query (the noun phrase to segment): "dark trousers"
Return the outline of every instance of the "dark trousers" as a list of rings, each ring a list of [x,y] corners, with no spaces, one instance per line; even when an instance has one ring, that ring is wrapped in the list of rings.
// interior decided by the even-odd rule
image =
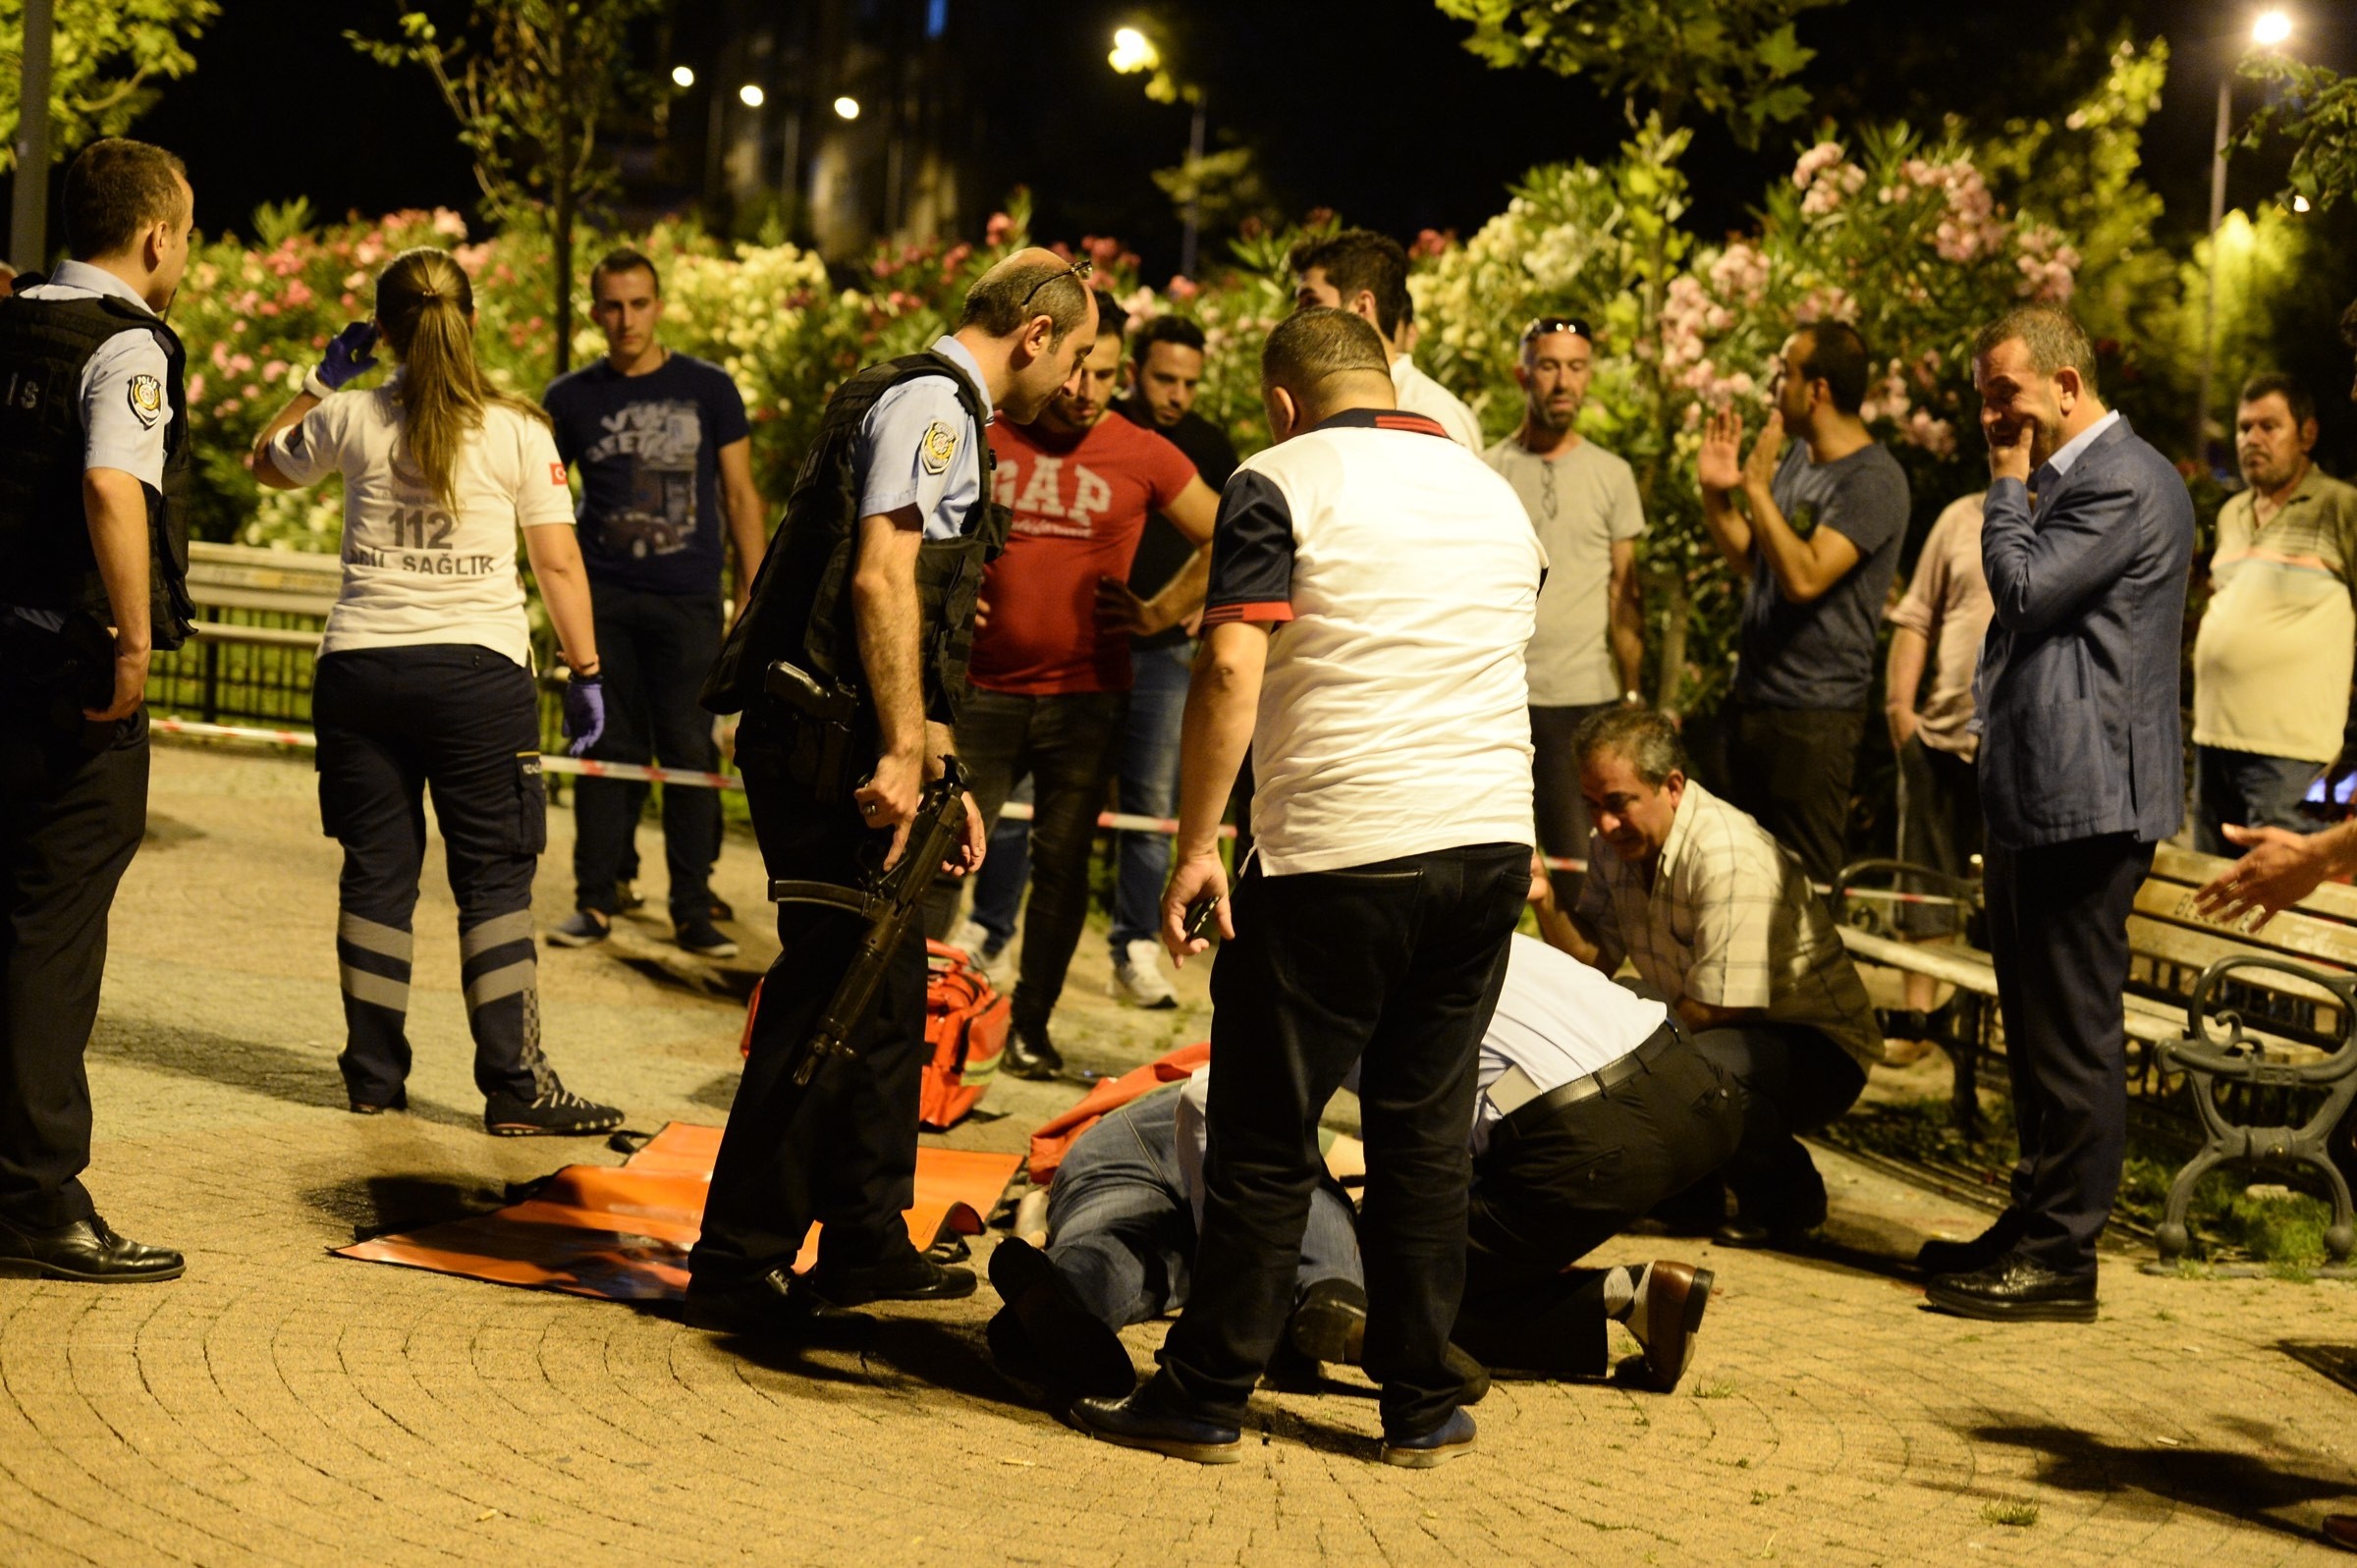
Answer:
[[[2127,835],[2112,835],[2025,849],[1990,845],[1986,855],[1988,920],[2021,1156],[2012,1176],[2012,1204],[2027,1224],[2018,1249],[2055,1271],[2082,1275],[2096,1271],[2096,1247],[2120,1181],[2125,1140],[2125,1070],[2122,1002],[2130,960],[2125,924],[2156,848]]]
[[[1096,1318],[1115,1328],[1152,1320],[1186,1305],[1197,1227],[1177,1147],[1179,1090],[1173,1086],[1114,1110],[1083,1134],[1064,1157],[1050,1188],[1048,1256]],[[1313,1192],[1295,1278],[1295,1295],[1328,1278],[1363,1283],[1352,1212],[1345,1198],[1331,1184],[1322,1184]]]
[[[0,1218],[46,1229],[91,1217],[93,1205],[79,1176],[88,1163],[93,1120],[83,1056],[98,1010],[111,902],[143,835],[150,761],[144,708],[84,746],[78,712],[85,702],[103,706],[112,671],[79,666],[60,639],[28,630],[0,637]]]
[[[1732,801],[1791,849],[1813,882],[1830,887],[1844,862],[1851,785],[1866,714],[1864,710],[1786,709],[1745,704],[1736,711],[1735,748],[1727,763]]]
[[[1717,1065],[1734,1087],[1742,1117],[1742,1139],[1723,1172],[1744,1217],[1770,1223],[1815,1224],[1821,1218],[1826,1199],[1822,1179],[1799,1136],[1823,1128],[1847,1110],[1863,1091],[1867,1073],[1852,1055],[1818,1031],[1804,1026],[1762,1022],[1705,1030],[1693,1036],[1698,1051]]]
[[[689,1264],[698,1286],[723,1289],[793,1264],[813,1222],[822,1224],[822,1259],[838,1267],[864,1267],[907,1245],[902,1213],[913,1204],[926,989],[924,934],[912,923],[893,956],[869,1015],[850,1040],[854,1056],[821,1063],[807,1085],[794,1082],[800,1054],[859,946],[864,928],[848,912],[807,904],[778,905],[779,956],[764,980],[744,1066],[714,1169],[700,1235]],[[737,749],[756,834],[770,877],[854,886],[889,850],[890,835],[864,829],[850,799],[822,807],[786,780],[784,735],[765,699],[746,715]]]
[[[720,651],[723,611],[718,595],[653,595],[598,584],[591,599],[606,700],[606,730],[588,756],[601,760],[711,773],[720,765],[710,715],[697,700],[702,680]],[[575,866],[577,907],[614,915],[618,905],[617,882],[635,868],[634,836],[651,786],[643,783],[580,778],[576,786]],[[677,923],[710,918],[710,873],[719,851],[723,817],[715,790],[685,786],[663,789],[661,806],[672,919]]]
[[[1590,717],[1617,705],[1606,703],[1597,705],[1529,708],[1529,716],[1534,753],[1534,804],[1539,846],[1548,856],[1584,859],[1588,854],[1591,826],[1580,784],[1579,771],[1572,743],[1578,728]],[[1565,909],[1574,907],[1584,879],[1579,873],[1559,870],[1551,873],[1559,900]]]
[[[1897,858],[1962,878],[1970,877],[1973,858],[1983,852],[1983,832],[1976,765],[1972,759],[1928,746],[1916,735],[1897,751],[1900,801]],[[1946,935],[1956,928],[1956,910],[1946,905],[1901,905],[1898,924],[1910,935],[1924,937]],[[1903,888],[1899,891],[1945,892],[1945,889]]]
[[[400,1104],[412,1056],[405,1030],[411,975],[412,922],[426,844],[424,798],[429,788],[459,913],[463,985],[475,1053],[474,1083],[486,1096],[503,1091],[528,1100],[558,1086],[541,1051],[531,890],[538,857],[546,845],[546,802],[541,774],[536,700],[530,674],[499,652],[475,645],[437,644],[341,652],[319,659],[312,702],[323,831],[343,844],[337,945],[348,1039],[339,1062],[352,1100],[377,1106]]]
[[[1443,1358],[1463,1288],[1474,1060],[1505,977],[1507,941],[1528,892],[1528,845],[1491,844],[1419,854],[1341,871],[1267,877],[1255,863],[1233,894],[1236,940],[1222,946],[1212,975],[1215,1069],[1207,1112],[1206,1200],[1188,1308],[1170,1335],[1152,1395],[1166,1407],[1235,1425],[1287,1324],[1312,1194],[1319,1184],[1318,1118],[1353,1064],[1360,1065],[1360,1100],[1369,1172],[1360,1234],[1370,1307],[1364,1367],[1381,1385],[1384,1428],[1394,1437],[1421,1436],[1447,1421],[1462,1388]]]
[[[1602,1271],[1569,1267],[1656,1206],[1715,1172],[1735,1152],[1744,1123],[1734,1085],[1691,1042],[1681,1037],[1633,1077],[1526,1126],[1516,1117],[1493,1124],[1487,1149],[1474,1162],[1463,1302],[1453,1338],[1460,1346],[1490,1366],[1568,1377],[1600,1377],[1607,1369],[1609,1345]]]
[[[957,748],[988,832],[1018,779],[1032,778],[1034,815],[1030,833],[1031,884],[1012,1022],[1027,1029],[1045,1028],[1059,998],[1087,914],[1090,853],[1104,797],[1124,738],[1125,691],[1026,696],[977,689],[968,695],[957,725]],[[959,885],[943,877],[928,901],[927,929],[936,940],[946,939],[955,921]]]
[[[2195,849],[2201,853],[2232,857],[2243,851],[2224,837],[2221,826],[2274,827],[2304,834],[2316,832],[2322,824],[2303,813],[2300,803],[2328,769],[2323,763],[2196,745],[2191,815]]]

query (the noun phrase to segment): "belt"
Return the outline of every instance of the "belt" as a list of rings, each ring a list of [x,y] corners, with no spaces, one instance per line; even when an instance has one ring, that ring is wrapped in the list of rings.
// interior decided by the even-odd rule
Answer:
[[[1686,1033],[1672,1013],[1638,1048],[1595,1072],[1570,1081],[1521,1103],[1502,1117],[1498,1129],[1521,1136],[1549,1123],[1569,1107],[1602,1094],[1650,1069],[1651,1064],[1665,1054],[1687,1041]]]

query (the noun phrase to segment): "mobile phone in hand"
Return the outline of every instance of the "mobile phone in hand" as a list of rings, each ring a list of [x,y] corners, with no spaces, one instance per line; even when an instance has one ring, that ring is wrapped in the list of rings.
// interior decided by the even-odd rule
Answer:
[[[1218,910],[1223,900],[1220,895],[1207,894],[1191,902],[1185,911],[1183,933],[1185,940],[1190,941],[1207,937],[1215,921]]]

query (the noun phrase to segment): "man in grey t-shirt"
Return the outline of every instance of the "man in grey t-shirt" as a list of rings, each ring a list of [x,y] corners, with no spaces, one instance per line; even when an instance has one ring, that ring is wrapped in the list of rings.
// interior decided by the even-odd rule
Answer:
[[[1740,456],[1742,420],[1730,407],[1712,416],[1697,462],[1706,524],[1729,567],[1749,579],[1743,603],[1734,710],[1732,798],[1795,852],[1813,880],[1830,884],[1842,864],[1849,790],[1872,685],[1877,627],[1894,573],[1910,507],[1908,482],[1896,460],[1871,438],[1858,412],[1870,373],[1867,351],[1854,328],[1821,321],[1795,330],[1781,351],[1771,388],[1775,407],[1748,456]],[[1787,432],[1799,443],[1784,451]]]
[[[1485,460],[1513,486],[1552,564],[1538,601],[1537,629],[1527,648],[1537,830],[1543,851],[1552,856],[1585,856],[1590,827],[1570,744],[1585,718],[1617,703],[1636,700],[1642,655],[1642,614],[1635,569],[1635,541],[1646,529],[1633,471],[1625,460],[1582,438],[1574,427],[1592,377],[1593,337],[1585,320],[1562,315],[1536,318],[1522,331],[1516,378],[1526,394],[1526,411],[1516,432],[1486,450]],[[1571,873],[1556,874],[1557,894],[1567,905],[1577,897],[1579,879]]]

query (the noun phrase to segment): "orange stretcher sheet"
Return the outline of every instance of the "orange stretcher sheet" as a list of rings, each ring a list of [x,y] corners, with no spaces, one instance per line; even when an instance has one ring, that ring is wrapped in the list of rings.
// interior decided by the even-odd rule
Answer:
[[[625,1301],[678,1300],[686,1288],[688,1252],[696,1240],[721,1128],[673,1122],[620,1167],[566,1165],[528,1199],[489,1214],[386,1235],[335,1250],[336,1256],[417,1268],[496,1282]],[[920,1249],[930,1247],[945,1230],[975,1235],[1020,1162],[1020,1156],[925,1148],[918,1151],[914,1205],[904,1214],[911,1239]],[[809,1269],[817,1255],[815,1227],[796,1261],[796,1271]]]

